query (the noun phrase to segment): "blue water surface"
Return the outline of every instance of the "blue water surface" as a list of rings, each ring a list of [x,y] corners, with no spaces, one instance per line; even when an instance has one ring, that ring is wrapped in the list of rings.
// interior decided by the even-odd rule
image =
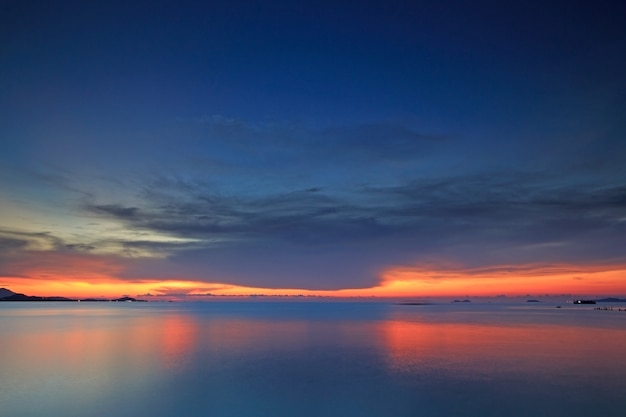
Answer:
[[[626,408],[626,312],[593,310],[593,306],[568,305],[558,309],[553,304],[469,304],[402,305],[386,302],[290,301],[254,301],[248,300],[187,303],[0,303],[0,409],[3,416],[101,417],[115,415],[157,417],[189,415],[200,416],[558,416],[621,415]]]

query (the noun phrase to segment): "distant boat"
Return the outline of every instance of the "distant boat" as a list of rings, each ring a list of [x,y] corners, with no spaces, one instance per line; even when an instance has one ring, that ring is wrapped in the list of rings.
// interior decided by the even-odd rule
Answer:
[[[573,304],[596,304],[596,301],[592,300],[577,300],[573,301]]]

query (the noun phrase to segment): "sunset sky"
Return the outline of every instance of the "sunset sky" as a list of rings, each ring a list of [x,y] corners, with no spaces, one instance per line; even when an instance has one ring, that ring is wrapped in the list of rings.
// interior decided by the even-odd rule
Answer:
[[[340,296],[484,296],[532,294],[626,295],[626,7],[622,1],[287,1],[26,1],[8,0],[0,8],[0,287],[35,295],[94,296],[145,295],[197,299],[206,294],[292,294]]]

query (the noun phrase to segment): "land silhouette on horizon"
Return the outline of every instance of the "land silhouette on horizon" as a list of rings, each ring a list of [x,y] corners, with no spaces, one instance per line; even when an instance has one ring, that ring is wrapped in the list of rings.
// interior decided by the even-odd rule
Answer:
[[[83,302],[146,302],[146,300],[142,300],[127,296],[112,299],[102,298],[90,298],[76,299],[60,296],[51,296],[47,297],[28,295],[20,293],[16,293],[6,288],[0,288],[0,301],[8,301],[6,302],[15,301],[52,301]]]
[[[0,302],[5,301],[25,301],[44,302],[42,301],[69,302],[148,302],[148,300],[140,299],[128,296],[124,296],[117,298],[95,298],[91,297],[85,298],[72,298],[61,296],[42,296],[28,295],[21,293],[16,293],[6,288],[0,288]],[[591,299],[584,301],[596,303],[626,303],[626,298],[610,297],[605,298]],[[455,299],[451,303],[471,303],[470,299]],[[412,305],[417,305],[430,304],[429,302],[425,303],[421,302],[406,302],[399,304]],[[540,302],[539,300],[531,299],[526,302]],[[249,295],[249,297],[255,298],[259,295]],[[571,301],[576,304],[580,300]]]

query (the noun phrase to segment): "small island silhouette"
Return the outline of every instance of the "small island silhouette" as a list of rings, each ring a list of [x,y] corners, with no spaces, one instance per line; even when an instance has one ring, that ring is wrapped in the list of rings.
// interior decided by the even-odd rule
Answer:
[[[112,299],[100,298],[95,298],[75,299],[59,296],[38,296],[26,295],[21,293],[17,293],[5,288],[0,288],[0,302],[4,301],[8,302],[15,301],[25,301],[42,302],[46,301],[65,302],[147,302],[146,300],[142,300],[127,296]]]

